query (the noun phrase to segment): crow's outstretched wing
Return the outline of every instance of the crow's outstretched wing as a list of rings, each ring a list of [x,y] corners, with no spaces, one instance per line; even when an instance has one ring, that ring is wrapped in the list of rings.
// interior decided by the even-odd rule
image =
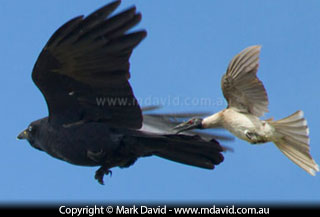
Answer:
[[[134,95],[128,80],[130,76],[129,69],[129,59],[133,49],[141,42],[146,35],[146,31],[139,31],[131,33],[126,32],[136,25],[141,19],[141,15],[137,13],[135,7],[133,7],[113,16],[109,16],[119,5],[121,1],[116,1],[103,7],[90,15],[86,17],[80,16],[71,20],[58,29],[49,40],[43,49],[36,63],[32,73],[33,80],[45,97],[49,111],[49,122],[55,124],[62,124],[66,126],[79,123],[93,121],[105,121],[117,127],[134,128],[140,128],[142,125],[142,116],[140,108]]]

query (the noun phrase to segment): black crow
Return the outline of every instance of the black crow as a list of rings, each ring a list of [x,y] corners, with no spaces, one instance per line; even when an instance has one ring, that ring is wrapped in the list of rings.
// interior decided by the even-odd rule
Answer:
[[[82,16],[75,17],[57,30],[46,44],[37,60],[32,73],[32,79],[44,96],[48,106],[49,116],[32,122],[27,129],[18,135],[18,139],[27,139],[33,147],[45,152],[54,157],[75,165],[90,166],[100,166],[95,175],[99,183],[103,184],[103,175],[112,173],[109,169],[117,166],[122,168],[131,166],[139,157],[155,155],[163,158],[193,166],[210,169],[223,161],[223,147],[214,139],[208,140],[196,135],[189,134],[181,135],[170,134],[171,126],[161,130],[161,118],[150,120],[143,126],[143,118],[141,110],[128,81],[130,77],[129,68],[129,58],[133,50],[146,36],[146,31],[127,32],[141,21],[141,14],[136,12],[136,8],[132,7],[118,14],[111,16],[112,12],[119,6],[120,1],[114,1],[86,17]],[[152,131],[157,128],[157,132]]]

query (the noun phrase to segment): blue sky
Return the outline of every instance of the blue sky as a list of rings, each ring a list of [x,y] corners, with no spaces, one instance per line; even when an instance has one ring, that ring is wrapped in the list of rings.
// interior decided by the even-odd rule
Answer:
[[[155,201],[174,202],[178,201],[199,202],[272,202],[320,202],[320,176],[312,177],[290,161],[271,143],[255,146],[239,140],[221,143],[234,148],[234,153],[225,153],[225,161],[214,170],[205,170],[176,163],[153,157],[138,160],[135,165],[128,169],[113,169],[113,177],[105,177],[105,186],[99,185],[93,178],[96,168],[75,166],[55,159],[33,148],[25,141],[16,141],[16,135],[32,121],[47,115],[47,108],[43,97],[31,79],[32,68],[41,50],[54,31],[69,19],[81,14],[87,15],[110,1],[92,0],[20,1],[0,0],[1,19],[0,50],[2,77],[0,88],[2,104],[0,108],[1,122],[2,149],[0,153],[2,178],[0,180],[0,203],[20,202],[25,203],[52,202],[59,203],[68,202]],[[311,154],[320,163],[320,120],[319,116],[320,28],[320,2],[315,0],[303,1],[296,0],[242,1],[231,0],[225,1],[201,0],[123,0],[120,10],[135,4],[144,17],[137,29],[146,29],[149,35],[135,50],[131,59],[131,84],[137,97],[143,105],[158,102],[161,98],[164,103],[162,112],[204,111],[215,112],[225,107],[220,86],[220,80],[231,58],[247,46],[258,44],[262,45],[260,66],[258,74],[267,89],[270,104],[268,113],[265,118],[273,117],[277,119],[284,117],[300,109],[304,111],[310,128]],[[202,98],[211,99],[211,104],[202,105],[198,100]]]

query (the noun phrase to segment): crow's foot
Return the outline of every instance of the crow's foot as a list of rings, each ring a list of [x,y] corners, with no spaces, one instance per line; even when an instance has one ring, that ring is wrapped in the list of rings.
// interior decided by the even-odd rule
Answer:
[[[107,168],[106,168],[102,166],[103,167],[101,167],[96,171],[95,175],[95,179],[102,185],[104,185],[104,183],[103,179],[104,175],[109,175],[109,173],[111,177],[112,175],[112,171]]]

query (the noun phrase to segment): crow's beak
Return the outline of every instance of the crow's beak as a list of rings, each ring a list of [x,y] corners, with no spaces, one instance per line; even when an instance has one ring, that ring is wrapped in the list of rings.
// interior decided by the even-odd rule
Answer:
[[[25,130],[21,132],[17,137],[18,140],[27,139],[28,137],[28,135],[27,130]]]
[[[177,134],[184,131],[195,129],[199,126],[198,125],[194,123],[191,123],[188,121],[189,122],[185,122],[180,124],[173,128],[173,130],[175,130]]]

